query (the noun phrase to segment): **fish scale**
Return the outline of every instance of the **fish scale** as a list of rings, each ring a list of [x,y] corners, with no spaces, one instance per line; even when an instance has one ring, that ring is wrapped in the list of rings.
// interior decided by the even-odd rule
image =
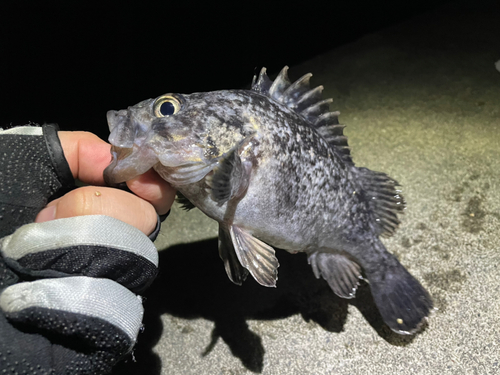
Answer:
[[[146,100],[125,110],[108,112],[113,160],[103,174],[109,185],[121,183],[153,168],[180,193],[184,207],[196,207],[219,223],[219,252],[229,278],[239,286],[249,274],[263,286],[276,287],[279,264],[274,247],[294,252],[306,252],[314,274],[325,279],[335,294],[343,298],[354,298],[360,279],[367,278],[375,302],[386,324],[398,334],[416,333],[424,323],[433,307],[432,299],[422,286],[383,245],[378,236],[393,234],[400,222],[397,216],[405,207],[404,200],[397,188],[397,182],[383,173],[357,167],[353,163],[343,125],[338,122],[338,112],[329,112],[331,99],[322,99],[323,87],[310,88],[310,73],[291,83],[285,66],[274,81],[269,79],[264,68],[254,79],[250,90],[228,90],[189,94],[166,94],[154,99]]]

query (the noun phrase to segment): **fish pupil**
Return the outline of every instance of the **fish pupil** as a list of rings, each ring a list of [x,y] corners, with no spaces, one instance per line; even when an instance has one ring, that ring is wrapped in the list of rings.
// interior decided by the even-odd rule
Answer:
[[[162,103],[160,107],[160,112],[163,116],[167,116],[172,115],[175,113],[175,107],[171,102],[165,101],[167,102]]]

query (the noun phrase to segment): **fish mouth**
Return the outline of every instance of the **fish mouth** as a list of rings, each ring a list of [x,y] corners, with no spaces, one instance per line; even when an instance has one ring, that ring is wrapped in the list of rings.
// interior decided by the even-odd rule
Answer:
[[[124,160],[128,157],[134,152],[133,147],[128,148],[120,147],[112,145],[111,149],[111,153],[114,160],[118,162],[122,160]]]
[[[111,153],[112,159],[110,164],[106,168],[103,173],[105,183],[109,186],[120,187],[122,183],[134,178],[146,172],[158,163],[158,159],[152,150],[145,145],[147,141],[145,132],[141,128],[140,124],[134,118],[133,114],[128,110],[121,110],[117,111],[111,110],[107,112],[107,119],[110,132],[108,140],[111,145]]]
[[[111,149],[112,161],[104,170],[103,175],[106,185],[114,187],[118,187],[122,183],[134,178],[146,172],[154,166],[158,161],[158,160],[152,151],[144,148],[140,149],[135,144],[132,148],[127,148],[112,146]]]
[[[132,148],[134,144],[135,136],[135,128],[131,121],[130,117],[131,115],[129,111],[125,110],[115,111],[116,110],[111,110],[107,112],[107,118],[108,126],[110,131],[110,135],[108,139],[110,143],[114,146],[122,148]]]

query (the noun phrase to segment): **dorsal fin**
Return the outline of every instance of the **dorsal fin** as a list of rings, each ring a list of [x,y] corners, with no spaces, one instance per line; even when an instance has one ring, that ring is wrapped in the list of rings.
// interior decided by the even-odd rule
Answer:
[[[391,236],[400,224],[398,217],[398,213],[403,213],[406,205],[404,198],[398,189],[399,183],[385,174],[381,172],[372,171],[366,168],[353,168],[362,184],[363,189],[362,193],[370,206],[372,208],[374,223],[378,230],[378,235]]]
[[[288,78],[287,72],[289,67],[285,66],[280,72],[276,78],[273,82],[269,90],[269,95],[275,99],[279,101],[281,97],[283,97],[284,92],[290,85],[291,84]]]
[[[260,72],[259,76],[254,76],[253,79],[251,87],[252,90],[265,94],[268,94],[272,83],[272,81],[268,78],[265,67],[263,67]]]
[[[298,113],[301,109],[298,108],[300,101],[299,103],[298,99],[303,97],[305,93],[310,92],[310,85],[309,81],[312,74],[308,73],[303,76],[289,86],[283,94],[285,101],[284,101],[287,106],[295,108]],[[303,103],[302,109],[306,108]],[[320,86],[320,87],[322,91],[322,86]]]
[[[295,82],[291,83],[288,77],[288,66],[285,66],[280,72],[274,81],[271,81],[267,75],[266,68],[262,68],[258,76],[254,76],[251,89],[268,96],[273,99],[285,105],[303,117],[312,127],[316,129],[331,146],[338,152],[345,162],[353,163],[351,158],[346,136],[343,135],[343,130],[345,126],[339,125],[338,118],[339,112],[330,112],[329,105],[333,100],[331,99],[323,99],[321,94],[323,90],[323,86],[319,86],[311,89],[310,84],[311,73],[305,74]]]

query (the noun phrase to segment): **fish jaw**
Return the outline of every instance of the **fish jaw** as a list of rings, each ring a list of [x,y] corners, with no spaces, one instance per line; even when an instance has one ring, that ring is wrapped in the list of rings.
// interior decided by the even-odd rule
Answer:
[[[148,127],[144,125],[148,123],[147,119],[142,116],[137,117],[138,111],[132,112],[130,109],[117,111],[112,110],[107,112],[108,125],[111,133],[108,139],[112,146],[111,151],[112,160],[110,164],[104,171],[104,179],[107,185],[113,186],[134,178],[146,172],[158,163],[158,158],[151,148],[147,147],[148,139]],[[138,108],[143,108],[140,103]]]
[[[144,148],[140,148],[136,145],[130,148],[123,148],[112,145],[111,150],[112,160],[110,164],[103,172],[105,183],[110,186],[114,186],[118,184],[134,178],[146,172],[158,163],[158,159],[154,153],[150,149]]]
[[[110,135],[108,138],[109,141],[113,146],[126,149],[132,147],[134,143],[135,134],[135,130],[131,123],[130,118],[130,113],[126,110],[121,110],[119,111],[111,110],[107,112],[107,118],[108,126],[110,130]]]

